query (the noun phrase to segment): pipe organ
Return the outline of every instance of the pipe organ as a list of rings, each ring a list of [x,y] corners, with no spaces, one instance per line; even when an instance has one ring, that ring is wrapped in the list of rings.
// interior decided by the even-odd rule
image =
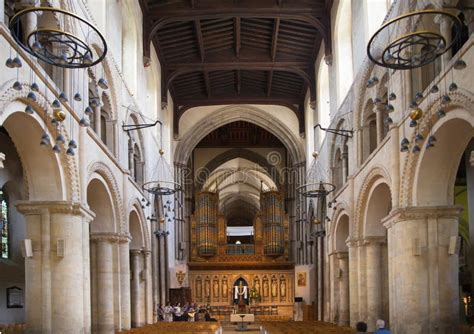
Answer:
[[[284,216],[283,197],[278,191],[269,191],[261,194],[261,215],[263,222],[263,245],[264,255],[274,257],[278,257],[284,255],[285,250],[284,239]]]
[[[197,234],[197,251],[199,256],[204,257],[211,257],[217,255],[217,226],[218,204],[218,194],[213,192],[200,192],[197,197],[197,216],[196,214],[197,222],[196,226]]]

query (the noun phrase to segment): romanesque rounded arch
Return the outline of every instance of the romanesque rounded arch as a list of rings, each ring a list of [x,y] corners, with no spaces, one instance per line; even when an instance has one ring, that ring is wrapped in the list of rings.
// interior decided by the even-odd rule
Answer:
[[[105,179],[100,174],[94,173],[89,181],[87,185],[87,202],[90,209],[94,212],[95,216],[91,224],[90,231],[93,233],[105,233],[118,232],[117,217],[115,207],[115,203],[113,203],[113,197]]]
[[[294,134],[283,122],[276,118],[266,111],[256,107],[244,105],[237,105],[233,106],[227,106],[215,111],[208,117],[197,122],[193,129],[184,134],[177,145],[174,156],[174,161],[185,165],[192,151],[203,138],[212,131],[226,124],[237,121],[245,121],[259,126],[272,133],[282,142],[289,152],[294,163],[299,163],[305,161],[305,154],[302,142],[298,135]]]
[[[127,214],[128,222],[127,230],[133,238],[133,234],[130,228],[130,222],[131,214],[134,213],[139,222],[141,234],[143,239],[143,247],[147,250],[151,249],[151,244],[150,246],[151,239],[146,218],[142,208],[142,205],[138,197],[133,197],[129,202],[127,208],[128,216]]]
[[[360,188],[359,194],[354,212],[353,218],[353,222],[351,234],[354,238],[362,238],[364,218],[366,210],[370,197],[370,195],[375,187],[380,184],[384,183],[390,188],[391,181],[388,173],[384,167],[380,166],[376,166],[369,171],[366,176]]]
[[[97,175],[101,176],[106,184],[107,188],[110,192],[114,210],[115,218],[116,216],[117,222],[116,227],[118,231],[116,232],[127,233],[126,223],[125,225],[126,220],[121,197],[120,191],[117,183],[114,177],[112,172],[108,166],[101,162],[95,162],[89,165],[88,172],[87,185]]]
[[[351,221],[351,217],[349,209],[351,207],[344,201],[338,201],[333,208],[333,212],[330,218],[332,223],[329,228],[328,235],[330,239],[330,248],[333,251],[337,251],[337,235],[340,230],[340,226],[341,220],[345,217],[347,217],[347,236],[352,238],[351,229],[350,231],[351,226],[350,221]],[[345,246],[345,239],[344,244]]]
[[[46,131],[53,139],[55,135],[55,129],[50,122],[52,118],[51,101],[40,92],[37,93],[37,100],[32,106],[36,112],[31,116],[24,112],[26,105],[26,100],[30,85],[22,82],[23,89],[19,91],[14,90],[10,85],[6,85],[7,88],[0,92],[0,123],[6,128],[13,140],[23,164],[25,179],[31,181],[27,188],[29,199],[53,199],[80,201],[80,192],[77,163],[75,158],[65,154],[65,149],[61,154],[57,155],[50,150],[44,148],[39,145],[42,133]],[[60,124],[60,130],[68,142],[71,138],[64,124]],[[47,179],[38,175],[47,170],[51,178]],[[48,109],[44,109],[46,105]]]
[[[474,101],[473,94],[457,91],[449,94],[451,101],[448,105],[443,107],[447,115],[438,120],[435,115],[437,110],[441,107],[441,98],[436,99],[426,107],[425,115],[433,114],[433,118],[424,117],[419,126],[419,132],[427,139],[429,135],[430,126],[434,127],[432,132],[438,139],[434,147],[426,150],[426,141],[420,144],[422,151],[418,154],[407,154],[401,162],[403,168],[401,180],[400,201],[400,206],[452,204],[453,196],[451,187],[454,183],[454,179],[461,155],[465,148],[469,139],[473,137],[474,117],[471,111]],[[427,193],[427,184],[423,181],[431,177],[430,189],[431,194]],[[410,139],[413,143],[415,134],[413,133]]]

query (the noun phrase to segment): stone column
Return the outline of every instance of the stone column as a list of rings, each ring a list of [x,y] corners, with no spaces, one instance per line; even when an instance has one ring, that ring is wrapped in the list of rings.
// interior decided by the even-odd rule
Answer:
[[[18,211],[24,215],[26,220],[26,238],[32,241],[33,255],[25,259],[25,313],[29,331],[33,333],[90,333],[90,322],[83,304],[90,292],[89,285],[87,279],[88,275],[83,264],[89,261],[88,254],[84,254],[85,246],[88,242],[88,238],[83,233],[84,228],[95,215],[80,204],[64,201],[21,201],[16,204]],[[61,250],[57,248],[58,243],[64,244]]]
[[[0,0],[0,23],[5,23],[5,11],[4,13],[5,0]]]
[[[145,310],[146,310],[145,314],[146,324],[153,324],[153,300],[152,290],[151,267],[151,250],[143,250],[143,260],[145,280],[143,289],[144,293]]]
[[[101,138],[101,110],[100,106],[98,106],[93,108],[93,113],[92,117],[94,117],[94,123],[95,129],[93,129],[97,135],[100,140]],[[104,144],[106,144],[105,142]]]
[[[339,321],[339,325],[344,326],[349,326],[349,265],[349,261],[348,252],[339,252],[337,255],[338,260],[339,276]]]
[[[96,261],[97,265],[96,269],[97,289],[97,308],[96,312],[97,318],[97,327],[95,330],[99,333],[115,333],[114,304],[113,268],[112,254],[113,256],[111,240],[106,236],[92,236],[96,241]]]
[[[127,330],[131,328],[131,301],[130,270],[130,252],[129,248],[130,236],[124,236],[120,241],[119,247],[120,259],[120,276],[121,314],[121,318],[122,330]]]
[[[390,246],[388,250],[389,265],[390,307],[390,325],[392,332],[416,334],[429,333],[456,333],[459,320],[459,298],[458,291],[459,260],[458,255],[450,246],[454,246],[458,236],[458,220],[461,211],[460,207],[450,206],[438,207],[413,207],[394,210],[383,222],[388,231],[388,241]]]
[[[445,38],[446,42],[446,46],[450,45],[452,41],[451,32],[451,25],[452,21],[443,15],[437,15],[435,18],[435,23],[437,23],[440,25],[440,29],[441,35]],[[449,51],[444,53],[441,57],[442,63],[442,69],[446,69],[449,62],[451,58],[451,51]]]
[[[370,331],[375,331],[375,324],[377,319],[381,318],[382,314],[382,292],[383,278],[381,264],[381,243],[385,241],[385,237],[380,238],[375,236],[374,238],[366,238],[364,242],[366,253],[366,271],[367,301],[367,323]]]
[[[131,284],[131,323],[132,327],[140,327],[145,324],[144,317],[144,310],[143,306],[144,304],[141,278],[142,274],[142,264],[143,258],[141,250],[130,250],[131,268],[132,273]]]
[[[383,139],[383,120],[382,115],[383,117],[382,111],[375,107],[374,109],[376,116],[376,134],[377,146],[380,145],[380,144]]]
[[[359,302],[358,279],[357,271],[358,265],[358,242],[354,240],[347,241],[348,251],[348,276],[350,288],[349,293],[349,307],[350,315],[349,315],[351,327],[355,327],[355,325],[361,318],[359,314]]]

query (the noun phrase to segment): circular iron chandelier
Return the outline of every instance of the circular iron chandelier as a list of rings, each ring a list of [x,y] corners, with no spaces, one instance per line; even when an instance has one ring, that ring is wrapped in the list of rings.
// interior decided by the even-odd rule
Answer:
[[[313,161],[307,173],[306,178],[306,183],[296,188],[297,192],[304,197],[309,198],[316,198],[325,197],[336,189],[335,185],[331,183],[320,181],[315,181],[323,174],[318,172],[318,168],[317,159],[318,155],[315,151],[313,154]]]
[[[455,31],[459,31],[463,24],[458,17],[446,11],[429,9],[411,12],[396,17],[382,25],[371,38],[367,47],[367,52],[369,59],[378,65],[383,67],[400,70],[405,70],[420,67],[430,63],[449,50],[457,43],[460,38],[460,33],[456,34],[449,44],[445,37],[440,33],[424,26],[424,20],[430,22],[435,21],[437,17],[442,20],[450,20]],[[412,31],[405,32],[407,29]]]
[[[32,6],[18,12],[10,19],[9,28],[12,36],[18,46],[40,62],[62,69],[73,69],[90,68],[102,62],[107,54],[107,44],[103,35],[89,22],[83,18],[71,12],[59,8],[49,7],[36,7]],[[23,65],[20,54],[16,51],[16,56],[12,58],[12,47],[10,47],[10,55],[4,64],[8,68],[16,70],[16,80],[13,84],[12,88],[17,91],[27,90],[25,113],[32,115],[40,108],[45,109],[44,122],[44,131],[41,137],[40,145],[46,147],[52,147],[52,151],[57,154],[62,153],[62,147],[66,148],[66,154],[73,157],[78,146],[74,137],[74,127],[71,120],[66,126],[67,114],[64,107],[68,105],[72,109],[80,108],[84,110],[79,122],[80,127],[89,127],[94,107],[100,107],[100,101],[83,99],[85,93],[84,80],[79,84],[80,74],[74,73],[69,76],[71,87],[75,87],[79,90],[68,97],[66,92],[55,93],[54,99],[50,105],[45,102],[43,106],[39,104],[40,85],[35,82],[36,74],[30,66],[30,82],[26,85],[20,82],[20,69]],[[43,18],[43,22],[35,27],[25,35],[21,22],[30,15],[36,15]],[[108,90],[108,84],[106,78],[100,78],[96,84],[103,90]],[[49,120],[56,131],[55,135],[48,133],[46,124]],[[69,125],[71,136],[67,141],[64,130]],[[65,86],[64,74],[58,86]],[[47,96],[47,84],[44,83],[44,96]],[[74,33],[69,27],[75,27],[78,33]],[[97,47],[92,47],[92,42],[96,43]],[[52,112],[46,110],[51,106]]]
[[[181,190],[182,186],[178,183],[173,181],[173,177],[170,166],[167,162],[164,156],[164,150],[160,148],[159,154],[160,154],[152,176],[150,181],[143,184],[142,188],[149,193],[158,196],[165,196],[172,195]]]
[[[15,41],[28,53],[51,65],[66,68],[86,68],[91,67],[101,62],[105,57],[107,53],[107,45],[104,36],[91,23],[77,15],[68,11],[62,9],[50,7],[30,7],[16,13],[12,18],[9,25],[10,30]],[[79,27],[83,37],[58,29],[42,28],[37,28],[30,33],[26,38],[22,38],[21,34],[20,23],[22,18],[31,13],[42,14],[50,13],[60,21],[64,22],[68,21],[73,26]],[[92,45],[88,42],[91,40],[100,41],[102,45],[94,49],[98,54],[95,59]],[[58,19],[62,16],[62,20]]]

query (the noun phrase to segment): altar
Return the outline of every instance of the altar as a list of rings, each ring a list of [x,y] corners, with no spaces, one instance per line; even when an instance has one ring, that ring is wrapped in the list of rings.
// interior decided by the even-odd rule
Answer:
[[[240,331],[246,331],[247,329],[248,324],[251,323],[255,322],[255,318],[254,314],[231,314],[230,317],[230,322],[233,323],[237,323],[237,330]]]

